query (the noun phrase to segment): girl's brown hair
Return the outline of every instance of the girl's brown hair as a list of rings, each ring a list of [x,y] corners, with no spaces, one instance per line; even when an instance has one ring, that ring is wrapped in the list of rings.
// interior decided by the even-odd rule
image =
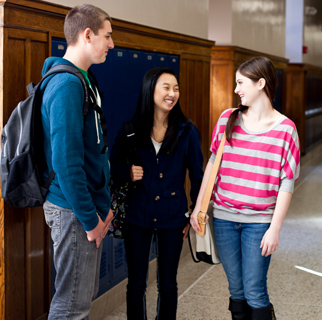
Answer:
[[[258,82],[261,78],[265,79],[266,83],[263,89],[267,96],[270,100],[272,105],[275,98],[275,93],[277,88],[278,82],[276,72],[274,67],[272,63],[269,59],[262,56],[257,56],[246,61],[239,65],[236,71],[253,81],[254,83]],[[239,111],[244,112],[249,108],[241,104],[240,104],[237,109],[232,112],[227,123],[226,128],[226,132],[227,142],[231,143],[232,134],[234,126],[238,116]]]

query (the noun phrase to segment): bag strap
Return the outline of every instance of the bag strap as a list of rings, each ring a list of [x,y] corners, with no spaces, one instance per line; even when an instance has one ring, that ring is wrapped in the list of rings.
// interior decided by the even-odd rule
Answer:
[[[224,131],[224,133],[221,142],[216,155],[214,164],[213,164],[212,168],[208,182],[204,196],[202,202],[200,211],[203,213],[206,213],[208,208],[209,203],[213,189],[215,182],[216,177],[218,173],[219,168],[222,157],[224,147],[226,140],[226,135]]]
[[[91,70],[92,69],[88,69],[88,73],[90,80],[92,80],[94,83],[99,93],[101,100],[104,100],[104,95],[103,91],[101,91],[99,86],[98,83],[98,82],[94,74]]]
[[[224,147],[226,140],[226,132],[224,131],[222,139],[215,158],[215,161],[212,168],[208,182],[202,202],[200,210],[198,216],[198,220],[199,224],[204,225],[206,224],[206,215],[209,203],[216,179],[221,161]],[[238,108],[233,108],[233,113],[236,109]]]
[[[209,203],[215,182],[216,177],[218,173],[219,167],[221,160],[224,146],[226,139],[225,131],[224,133],[221,142],[216,155],[214,164],[213,164],[209,179],[206,188],[204,196],[202,202],[200,210],[197,217],[200,230],[197,235],[203,236],[205,234],[206,230],[206,223],[207,211]]]

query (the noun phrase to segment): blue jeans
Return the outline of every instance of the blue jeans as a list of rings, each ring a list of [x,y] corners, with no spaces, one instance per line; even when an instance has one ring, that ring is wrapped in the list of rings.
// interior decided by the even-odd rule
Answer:
[[[157,255],[157,277],[158,287],[157,320],[172,320],[176,319],[177,303],[178,298],[177,279],[177,271],[183,243],[183,228],[163,229],[142,228],[128,223],[125,228],[125,236],[124,241],[127,259],[128,267],[127,304],[127,319],[132,320],[143,320],[147,319],[145,294],[147,283],[149,260],[151,241],[154,234],[156,239]]]
[[[51,234],[54,249],[53,256],[56,272],[55,287],[56,291],[52,299],[49,313],[48,320],[61,320],[70,319],[74,320],[89,319],[88,315],[91,308],[91,304],[97,294],[99,286],[99,275],[102,245],[97,250],[95,241],[89,242],[87,239],[87,235],[81,223],[70,209],[63,208],[46,201],[43,206],[45,213],[46,222],[51,229]]]
[[[260,247],[261,241],[270,224],[268,223],[238,223],[214,218],[214,226],[216,243],[219,255],[229,283],[229,290],[231,295],[231,299],[238,301],[246,300],[248,304],[253,308],[260,308],[270,306],[269,297],[267,291],[267,274],[270,262],[271,256],[265,257],[262,256]]]

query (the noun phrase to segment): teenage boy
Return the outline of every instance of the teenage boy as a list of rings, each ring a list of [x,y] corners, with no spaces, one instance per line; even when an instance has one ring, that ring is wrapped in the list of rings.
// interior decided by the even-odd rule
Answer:
[[[84,89],[78,77],[68,73],[60,73],[51,77],[43,85],[43,100],[41,109],[44,137],[45,152],[48,170],[44,175],[45,179],[53,169],[56,173],[49,190],[44,207],[46,221],[50,228],[54,251],[53,253],[56,272],[55,293],[52,300],[48,319],[88,319],[91,304],[98,291],[100,262],[102,249],[102,240],[106,234],[113,215],[110,209],[110,191],[108,185],[110,177],[108,158],[107,152],[102,152],[104,146],[102,133],[98,114],[91,108],[84,123],[83,118]],[[93,5],[83,4],[73,8],[66,17],[64,25],[64,31],[67,42],[67,50],[63,58],[51,57],[45,60],[43,71],[43,75],[52,67],[59,64],[74,65],[82,72],[89,83],[96,96],[97,104],[100,105],[100,99],[97,88],[87,72],[91,64],[104,63],[109,49],[113,49],[111,19],[107,13]]]

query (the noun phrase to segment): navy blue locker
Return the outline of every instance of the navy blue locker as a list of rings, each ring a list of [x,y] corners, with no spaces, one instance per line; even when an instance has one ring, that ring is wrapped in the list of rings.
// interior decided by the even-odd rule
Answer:
[[[51,55],[54,56],[59,57],[63,57],[63,56],[65,53],[67,46],[66,40],[58,38],[53,38],[52,41],[52,50]]]
[[[116,48],[112,51],[113,59],[113,63],[111,67],[111,76],[113,77],[112,84],[112,94],[108,113],[111,118],[112,124],[111,128],[113,140],[111,140],[111,144],[113,144],[116,135],[121,128],[124,121],[129,120],[133,115],[129,112],[136,107],[131,105],[131,100],[129,95],[130,87],[130,82],[125,80],[129,78],[129,53],[126,49]],[[109,64],[109,61],[105,62]]]
[[[142,81],[147,70],[153,67],[154,54],[146,54],[145,52],[134,50],[129,50],[129,77],[128,79],[131,85],[129,92],[129,98],[133,104],[133,114],[134,114],[138,100],[141,87]]]
[[[116,285],[127,277],[127,267],[126,262],[125,251],[124,247],[123,240],[115,239],[111,237],[106,237],[104,240],[101,263],[100,272],[100,283],[98,295],[99,296],[103,294],[110,289]]]
[[[169,56],[166,54],[156,54],[155,65],[157,67],[169,67]]]
[[[179,56],[175,55],[169,55],[168,67],[172,68],[175,72],[175,74],[176,74],[178,78],[179,76]]]
[[[146,71],[152,68],[157,66],[157,57],[156,53],[149,52],[145,52],[143,51],[144,60],[143,61],[143,65],[141,65],[142,71],[144,71],[143,74],[144,75]],[[142,78],[143,80],[143,77]]]

